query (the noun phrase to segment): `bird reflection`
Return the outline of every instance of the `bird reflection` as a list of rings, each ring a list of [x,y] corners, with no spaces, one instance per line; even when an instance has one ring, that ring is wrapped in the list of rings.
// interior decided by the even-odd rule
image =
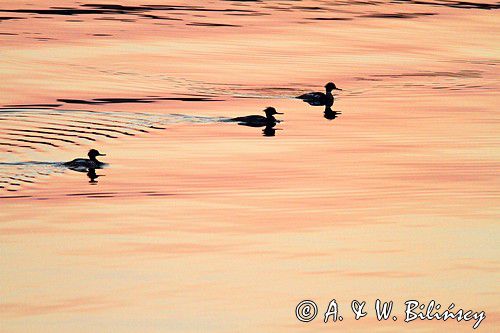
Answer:
[[[98,183],[97,178],[104,175],[97,175],[95,169],[91,168],[92,169],[89,169],[87,173],[87,177],[90,179],[89,182],[90,184],[95,185]]]
[[[332,120],[336,119],[340,114],[341,116],[341,111],[333,111],[330,106],[325,106],[324,117],[324,118],[328,120]]]
[[[276,130],[280,130],[282,129],[275,128],[276,124],[269,124],[265,126],[265,127],[262,131],[263,136],[270,137],[274,137],[276,133]]]

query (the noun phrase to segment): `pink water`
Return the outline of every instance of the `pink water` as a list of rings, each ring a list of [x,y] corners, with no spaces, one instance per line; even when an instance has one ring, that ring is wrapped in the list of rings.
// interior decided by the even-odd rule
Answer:
[[[67,1],[32,3],[0,0],[0,187],[0,326],[4,332],[324,332],[471,331],[472,322],[430,321],[404,323],[404,300],[413,299],[487,312],[479,330],[490,333],[499,330],[498,248],[499,165],[498,62],[498,5],[488,0],[466,6],[454,1],[283,1],[217,1],[156,3],[162,7],[122,0],[122,8]],[[106,153],[107,168],[98,171],[97,183],[90,183],[86,174],[28,161],[59,162],[85,155],[90,147]],[[221,118],[257,114],[268,105],[284,113],[273,137],[264,137],[261,129],[216,121]],[[340,304],[344,322],[324,324],[320,315],[310,324],[295,319],[295,306],[303,299],[316,300],[322,311],[333,297]],[[316,89],[333,80],[341,88],[332,110],[340,112],[334,120],[325,119],[323,107],[312,107],[292,97]],[[373,311],[375,299],[393,300],[398,321],[377,322]],[[352,299],[367,300],[368,317],[355,322],[349,307]]]

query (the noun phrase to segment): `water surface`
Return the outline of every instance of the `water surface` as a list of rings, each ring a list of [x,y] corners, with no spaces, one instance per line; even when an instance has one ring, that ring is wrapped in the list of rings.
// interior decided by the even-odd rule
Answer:
[[[7,331],[87,332],[107,330],[117,332],[315,332],[336,329],[360,332],[471,330],[472,323],[442,322],[403,323],[404,300],[412,299],[486,311],[487,317],[480,329],[493,332],[499,328],[498,267],[499,142],[498,89],[498,3],[491,1],[222,1],[151,3],[135,1],[88,3],[65,1],[38,3],[0,0],[0,150],[1,326]],[[299,323],[292,312],[301,299],[314,299],[323,308],[334,297],[344,308],[346,320],[325,326],[319,318],[310,324]],[[395,301],[399,320],[379,323],[373,316],[356,322],[348,313],[351,299],[366,300],[370,305],[378,298]],[[284,113],[272,136],[265,136],[262,128],[243,127],[220,119],[259,113],[269,105]],[[106,153],[107,168],[96,170],[96,178],[63,168],[58,163],[85,155],[91,147]],[[292,98],[301,93],[319,89],[332,80],[342,88],[330,113]]]

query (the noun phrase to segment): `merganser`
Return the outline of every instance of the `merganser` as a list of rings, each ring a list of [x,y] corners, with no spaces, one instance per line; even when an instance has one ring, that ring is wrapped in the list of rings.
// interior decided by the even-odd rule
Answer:
[[[276,111],[275,107],[268,107],[262,111],[265,111],[266,117],[259,115],[253,115],[241,117],[232,118],[227,121],[238,122],[239,125],[255,127],[259,127],[272,125],[281,122],[275,118],[274,115],[279,114],[283,114]]]
[[[87,171],[91,169],[100,169],[107,164],[97,160],[96,156],[106,156],[105,154],[101,154],[97,149],[91,149],[88,153],[89,159],[82,158],[78,158],[68,162],[62,164],[72,170],[81,171]]]
[[[296,97],[296,98],[301,99],[305,102],[313,106],[320,106],[324,105],[328,106],[332,106],[334,102],[334,98],[332,94],[332,90],[343,90],[337,87],[333,82],[328,82],[325,86],[326,93],[318,92],[313,92],[304,94]]]

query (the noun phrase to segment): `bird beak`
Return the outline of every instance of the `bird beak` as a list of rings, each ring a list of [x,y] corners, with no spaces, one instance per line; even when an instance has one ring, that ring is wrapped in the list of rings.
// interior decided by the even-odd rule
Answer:
[[[283,113],[277,112],[274,114],[280,114],[281,115],[285,113]]]
[[[343,90],[339,88],[335,88],[335,90],[339,90],[341,91]]]
[[[97,156],[106,156],[106,154],[100,154]]]

